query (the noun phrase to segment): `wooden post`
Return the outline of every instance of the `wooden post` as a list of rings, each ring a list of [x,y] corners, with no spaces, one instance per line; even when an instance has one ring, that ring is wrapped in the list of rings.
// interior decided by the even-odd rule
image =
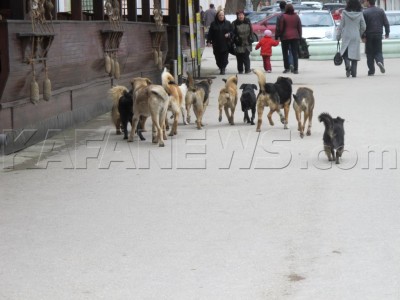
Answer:
[[[128,21],[138,22],[137,21],[137,5],[136,0],[127,0],[127,8],[128,12],[127,13]]]
[[[102,0],[93,0],[93,9],[94,15],[93,19],[96,20],[104,20],[104,1]]]
[[[150,1],[146,0],[142,0],[142,22],[149,22],[151,21],[150,14]]]
[[[71,0],[71,19],[74,20],[82,20],[82,1],[80,0]]]

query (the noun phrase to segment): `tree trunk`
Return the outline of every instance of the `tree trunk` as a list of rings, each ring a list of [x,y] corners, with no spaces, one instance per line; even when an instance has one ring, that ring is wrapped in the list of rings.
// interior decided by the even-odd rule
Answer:
[[[237,10],[241,9],[244,10],[246,6],[246,0],[228,0],[230,1],[226,1],[225,8],[224,10],[225,14],[235,14]]]

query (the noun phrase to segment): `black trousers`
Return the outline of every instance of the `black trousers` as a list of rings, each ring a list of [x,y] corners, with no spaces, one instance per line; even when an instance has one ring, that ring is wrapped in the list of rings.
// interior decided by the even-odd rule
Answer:
[[[289,49],[291,49],[292,54],[293,58],[293,62],[294,70],[297,71],[298,69],[298,58],[299,40],[295,39],[290,39],[292,40],[282,40],[281,43],[282,52],[284,63],[284,69],[287,70],[290,68],[289,59]]]
[[[369,70],[369,74],[374,74],[375,72],[375,63],[381,62],[383,64],[384,62],[382,50],[382,36],[380,35],[371,35],[367,36],[366,44],[366,48],[367,64]]]
[[[228,51],[220,52],[214,50],[214,54],[216,62],[217,65],[219,69],[221,69],[225,70],[227,65],[228,65],[228,59],[229,53]]]
[[[243,71],[248,72],[250,71],[250,53],[247,49],[245,52],[246,53],[236,53],[237,65],[237,69],[239,73],[243,73]]]

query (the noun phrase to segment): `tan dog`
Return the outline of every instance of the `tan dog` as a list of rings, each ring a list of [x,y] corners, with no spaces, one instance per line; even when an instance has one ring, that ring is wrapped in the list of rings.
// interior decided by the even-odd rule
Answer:
[[[111,99],[113,104],[111,114],[112,121],[116,128],[116,134],[119,135],[121,134],[121,122],[119,110],[118,111],[119,100],[124,94],[124,92],[128,92],[127,88],[123,86],[116,86],[111,88],[108,92],[109,96]]]
[[[191,116],[190,115],[190,111],[193,104],[193,110],[196,117],[196,121],[197,129],[202,129],[203,123],[201,122],[209,102],[209,94],[212,82],[212,80],[210,79],[203,80],[199,82],[194,83],[193,76],[188,72],[188,78],[187,85],[188,83],[188,88],[185,99],[186,108],[187,116],[187,122],[190,123]]]
[[[160,147],[164,147],[164,139],[166,139],[165,128],[164,129],[166,115],[169,103],[169,96],[163,87],[159,85],[153,85],[151,81],[147,78],[136,77],[138,78],[133,78],[131,82],[133,91],[133,97],[135,100],[133,104],[133,109],[132,128],[136,128],[138,122],[141,117],[148,118],[150,115],[152,119],[152,143],[158,143]],[[128,142],[132,142],[135,134],[135,130],[131,130]]]
[[[300,137],[303,138],[304,136],[304,131],[307,120],[308,119],[307,137],[311,135],[312,120],[315,101],[313,94],[313,90],[306,87],[299,87],[296,92],[296,94],[293,94],[294,99],[293,106],[298,124],[298,131],[300,131]],[[304,114],[304,123],[301,122],[301,115],[302,111]]]
[[[222,109],[224,109],[227,118],[230,124],[234,126],[234,114],[238,99],[238,95],[237,86],[238,80],[237,75],[232,75],[227,79],[223,79],[225,82],[225,87],[221,89],[218,100],[219,108],[219,117],[218,119],[220,123],[222,120]]]
[[[272,115],[275,111],[280,115],[280,119],[283,124],[285,129],[288,129],[287,125],[288,123],[288,115],[290,107],[292,90],[292,79],[285,77],[279,77],[275,83],[266,83],[266,79],[265,75],[263,71],[255,68],[254,72],[257,76],[260,90],[260,92],[257,97],[257,109],[258,119],[256,131],[259,132],[261,131],[262,118],[264,107],[268,106],[270,110],[267,116],[271,126],[275,125],[272,119]],[[282,114],[281,109],[283,107],[285,115]]]
[[[168,108],[173,114],[174,120],[169,135],[170,136],[176,135],[177,133],[178,120],[181,112],[181,107],[183,104],[183,100],[182,91],[179,87],[174,81],[174,78],[171,73],[170,74],[165,67],[161,77],[162,81],[162,85],[170,97],[170,103]]]

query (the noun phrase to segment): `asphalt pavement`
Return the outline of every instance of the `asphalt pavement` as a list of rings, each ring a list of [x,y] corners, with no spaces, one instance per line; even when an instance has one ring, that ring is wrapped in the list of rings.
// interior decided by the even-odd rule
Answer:
[[[400,148],[398,135],[400,103],[397,88],[400,78],[400,59],[385,60],[386,73],[368,77],[365,56],[359,61],[357,78],[346,78],[344,66],[336,67],[332,61],[299,60],[299,74],[290,74],[294,91],[303,86],[313,89],[316,102],[311,136],[300,138],[293,109],[289,113],[289,129],[285,131],[276,114],[274,128],[268,124],[265,111],[260,134],[253,125],[245,124],[239,103],[235,115],[236,125],[229,125],[225,117],[218,123],[217,98],[225,77],[236,74],[236,59],[231,55],[226,76],[219,75],[210,47],[205,49],[201,66],[201,77],[214,76],[203,130],[197,130],[194,124],[178,125],[178,135],[167,140],[163,149],[151,143],[151,131],[145,132],[146,141],[127,142],[115,133],[108,113],[78,127],[63,131],[51,138],[17,153],[1,157],[0,184],[0,299],[174,299],[252,299],[396,300],[400,298],[400,218],[398,153]],[[323,153],[322,136],[324,128],[317,118],[322,111],[345,119],[345,152],[339,165],[329,162]],[[282,61],[272,61],[272,73],[267,74],[267,82],[274,82],[284,69]],[[238,83],[257,83],[256,74],[238,74]],[[262,68],[262,61],[252,61],[252,68]]]

